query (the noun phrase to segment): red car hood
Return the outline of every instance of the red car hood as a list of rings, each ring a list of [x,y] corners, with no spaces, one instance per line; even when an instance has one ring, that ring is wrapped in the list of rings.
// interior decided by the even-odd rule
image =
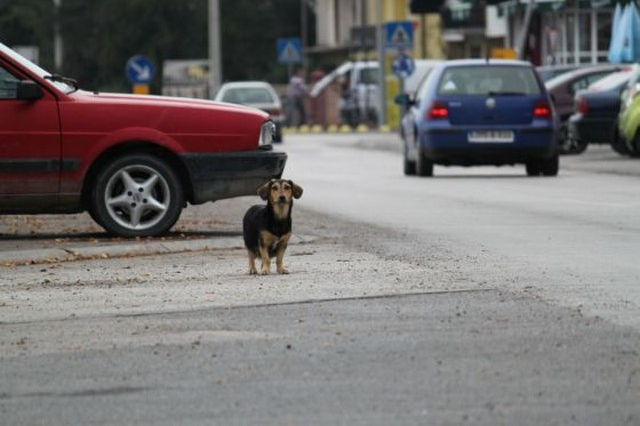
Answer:
[[[87,101],[94,100],[98,102],[112,102],[116,104],[122,103],[164,107],[171,105],[178,107],[192,107],[205,108],[220,111],[245,111],[248,113],[257,113],[265,117],[269,115],[258,109],[242,105],[199,99],[163,96],[145,95],[139,95],[115,93],[88,92],[81,90],[71,95],[73,97],[74,95]]]
[[[261,126],[270,118],[268,114],[260,110],[244,106],[206,100],[157,96],[103,93],[93,93],[80,90],[69,95],[60,104],[61,119],[67,135],[100,134],[111,137],[160,141],[166,145],[172,145],[175,151],[204,151],[208,150],[231,151],[257,149]]]

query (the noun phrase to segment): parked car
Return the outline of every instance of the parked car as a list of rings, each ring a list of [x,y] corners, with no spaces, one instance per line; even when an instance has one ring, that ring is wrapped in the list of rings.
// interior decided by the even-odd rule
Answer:
[[[559,122],[548,93],[534,68],[529,62],[510,60],[451,60],[436,65],[422,83],[414,100],[407,94],[400,94],[395,102],[406,107],[406,113],[402,116],[401,133],[404,145],[404,172],[408,175],[432,176],[434,164],[471,166],[484,165],[525,164],[528,175],[557,175],[559,166],[557,141]]]
[[[281,100],[272,85],[267,82],[259,81],[244,81],[240,82],[229,82],[222,85],[213,100],[249,106],[263,110],[269,114],[276,127],[276,132],[274,138],[274,142],[282,142],[282,129],[285,120],[285,116]]]
[[[633,73],[621,95],[621,104],[620,111],[618,115],[618,139],[612,143],[612,148],[617,152],[623,155],[640,156],[640,96],[640,67],[636,67],[636,69]]]
[[[233,197],[255,194],[256,188],[283,173],[287,157],[285,153],[273,151],[271,142],[275,129],[267,113],[253,108],[202,100],[80,91],[75,81],[46,71],[4,45],[0,44],[0,156],[0,214],[40,214],[89,212],[93,219],[110,233],[125,237],[152,236],[166,232],[173,226],[187,203],[196,204]]]
[[[537,66],[536,69],[540,77],[545,83],[551,79],[568,72],[578,69],[582,65],[572,64],[560,64],[558,65],[547,65]]]
[[[346,61],[314,84],[310,92],[310,97],[317,97],[332,84],[339,82],[342,87],[341,101],[339,106],[341,122],[352,126],[356,126],[365,122],[377,122],[380,112],[380,98],[378,89],[379,75],[379,61]],[[404,91],[413,94],[417,89],[418,84],[439,60],[428,60],[418,59],[414,61],[415,70],[404,82]]]
[[[569,138],[575,142],[575,152],[580,153],[587,149],[589,144],[610,144],[614,146],[618,140],[618,130],[617,119],[621,103],[621,95],[634,71],[636,66],[625,69],[605,77],[590,85],[588,89],[580,91],[576,94],[574,110],[568,121]]]
[[[613,64],[598,65],[578,68],[574,70],[563,73],[549,80],[545,84],[547,90],[551,95],[556,111],[561,119],[560,137],[559,139],[560,143],[559,147],[561,153],[570,153],[577,150],[577,143],[568,137],[567,121],[574,111],[574,102],[576,93],[589,87],[589,85],[610,74],[624,69],[629,67]]]

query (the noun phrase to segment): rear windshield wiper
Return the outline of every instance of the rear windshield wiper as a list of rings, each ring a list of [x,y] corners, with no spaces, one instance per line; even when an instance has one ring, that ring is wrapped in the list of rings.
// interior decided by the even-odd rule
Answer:
[[[43,78],[56,82],[61,82],[71,86],[76,90],[78,90],[79,86],[77,80],[57,74],[52,74],[47,76]]]
[[[523,92],[509,91],[489,91],[487,96],[526,96],[527,94]]]

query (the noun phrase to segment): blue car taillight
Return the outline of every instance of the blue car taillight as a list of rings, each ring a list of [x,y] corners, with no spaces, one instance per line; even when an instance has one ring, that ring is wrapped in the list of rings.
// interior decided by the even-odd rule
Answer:
[[[535,118],[549,119],[552,115],[551,104],[546,100],[539,100],[535,103],[533,114]]]
[[[447,119],[449,115],[448,105],[445,102],[433,101],[427,113],[427,119]]]

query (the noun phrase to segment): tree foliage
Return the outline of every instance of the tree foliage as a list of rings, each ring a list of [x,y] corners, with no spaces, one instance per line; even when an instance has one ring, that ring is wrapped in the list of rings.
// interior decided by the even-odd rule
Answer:
[[[137,54],[142,54],[152,59],[160,72],[163,61],[169,59],[202,59],[208,57],[208,0],[63,0],[57,15],[52,0],[0,0],[0,41],[8,46],[23,45],[34,45],[40,48],[40,63],[44,68],[62,73],[78,80],[84,89],[126,91],[130,87],[124,72],[127,59]],[[300,37],[300,0],[220,0],[222,62],[223,80],[261,79],[277,82],[285,77],[286,69],[276,62],[276,38],[281,37]],[[53,70],[53,26],[57,16],[64,45],[63,69]],[[159,77],[151,88],[159,91]]]

